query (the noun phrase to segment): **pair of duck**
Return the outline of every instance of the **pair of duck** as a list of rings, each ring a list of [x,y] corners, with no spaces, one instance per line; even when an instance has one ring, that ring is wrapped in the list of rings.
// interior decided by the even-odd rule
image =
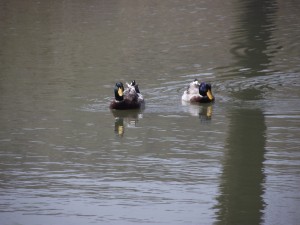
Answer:
[[[121,82],[117,82],[114,89],[115,98],[110,104],[110,109],[122,110],[135,109],[139,109],[144,107],[145,103],[144,99],[142,95],[139,90],[138,86],[134,79],[130,84],[126,83],[127,85],[126,90]],[[189,84],[187,89],[184,92],[182,96],[182,100],[186,102],[195,103],[209,103],[214,101],[214,97],[211,90],[211,84],[203,82],[200,83],[196,78],[194,81]]]

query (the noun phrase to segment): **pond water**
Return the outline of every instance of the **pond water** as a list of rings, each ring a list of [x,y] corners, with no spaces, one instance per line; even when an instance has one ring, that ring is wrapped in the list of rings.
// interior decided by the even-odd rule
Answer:
[[[0,60],[0,221],[1,225],[105,224],[299,224],[300,188],[300,31],[299,3],[293,0],[215,1],[176,0],[154,1],[138,0],[90,1],[25,1],[0,1]],[[113,88],[116,81],[128,82],[136,80],[146,101],[146,109],[139,111],[111,112],[108,107],[113,97]],[[211,83],[216,100],[214,104],[193,105],[181,103],[181,96],[188,84],[196,78]]]

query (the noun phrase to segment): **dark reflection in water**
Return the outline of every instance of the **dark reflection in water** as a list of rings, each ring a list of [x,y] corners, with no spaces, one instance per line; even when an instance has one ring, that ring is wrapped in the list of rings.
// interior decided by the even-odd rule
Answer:
[[[218,210],[217,217],[220,224],[260,224],[262,217],[262,211],[264,208],[264,202],[262,196],[264,192],[263,189],[263,184],[265,177],[263,170],[264,154],[265,140],[266,142],[265,133],[266,129],[264,117],[260,109],[238,109],[230,111],[230,115],[231,123],[226,148],[227,150],[224,163],[220,187],[221,195],[217,198],[218,202],[217,206]]]
[[[144,110],[124,110],[120,111],[112,110],[111,112],[115,118],[115,122],[114,131],[117,136],[122,137],[124,136],[125,131],[125,127],[136,127],[138,122],[143,116],[142,111]]]
[[[238,27],[233,31],[233,35],[232,42],[233,47],[231,50],[231,52],[237,60],[238,58],[237,65],[239,66],[244,65],[244,70],[239,71],[246,75],[254,75],[258,72],[264,71],[265,67],[271,62],[271,58],[272,54],[266,54],[265,51],[270,47],[275,45],[272,42],[272,33],[276,28],[274,22],[275,13],[277,10],[277,5],[275,1],[262,0],[255,0],[253,1],[241,1],[240,13],[238,17]]]
[[[275,18],[276,14],[275,13],[278,9],[277,3],[274,1],[263,0],[265,1],[255,0],[253,1],[243,1],[239,2],[237,10],[238,14],[236,19],[237,27],[232,30],[232,35],[231,42],[232,47],[230,51],[234,58],[235,62],[230,66],[231,70],[230,73],[236,74],[236,75],[248,77],[248,78],[267,74],[272,71],[268,67],[271,63],[272,59],[281,47],[275,41],[272,37],[272,33],[276,30]],[[252,92],[252,99],[254,96]],[[240,95],[244,93],[239,93]]]
[[[263,98],[263,91],[258,87],[254,86],[245,88],[240,91],[232,93],[233,97],[242,101],[251,101],[254,105],[250,108],[245,107],[233,109],[229,111],[229,118],[230,124],[226,147],[227,151],[223,165],[220,188],[221,195],[217,198],[218,202],[216,208],[218,209],[217,216],[219,224],[260,224],[263,219],[264,201],[262,196],[264,193],[263,185],[265,178],[263,167],[266,139],[266,126],[263,111],[255,106],[255,101]],[[272,30],[275,29],[273,20],[277,7],[273,1],[262,1],[246,1],[240,3],[240,13],[237,20],[238,28],[233,31],[233,47],[231,51],[237,63],[233,67],[239,67],[239,75],[247,78],[253,78],[268,75],[266,72],[272,57],[265,53],[268,48],[268,44],[271,40]]]

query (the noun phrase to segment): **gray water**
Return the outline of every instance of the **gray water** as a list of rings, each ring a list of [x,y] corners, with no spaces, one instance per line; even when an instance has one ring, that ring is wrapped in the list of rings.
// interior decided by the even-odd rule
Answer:
[[[237,0],[221,1],[172,1],[120,0],[108,1],[41,1],[1,0],[0,5],[0,211],[0,225],[108,224],[299,224],[300,192],[300,63],[300,5],[298,1]],[[147,103],[144,111],[112,112],[107,108],[113,97],[113,88],[116,81],[126,82],[133,79],[137,81]],[[211,82],[216,100],[214,104],[202,105],[181,104],[181,96],[187,85],[195,78]]]

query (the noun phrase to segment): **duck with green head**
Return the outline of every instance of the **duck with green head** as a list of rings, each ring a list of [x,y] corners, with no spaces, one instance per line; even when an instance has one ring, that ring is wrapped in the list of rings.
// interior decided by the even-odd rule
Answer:
[[[110,104],[110,109],[120,110],[137,109],[143,108],[145,103],[143,97],[139,90],[139,88],[134,79],[130,84],[126,83],[127,84],[127,88],[125,90],[122,82],[118,82],[115,84],[114,91],[115,98]]]
[[[196,78],[194,81],[189,84],[187,90],[185,90],[182,96],[182,101],[186,102],[195,103],[209,103],[214,101],[215,99],[212,93],[211,86],[211,84],[204,82],[199,83],[199,82]]]

